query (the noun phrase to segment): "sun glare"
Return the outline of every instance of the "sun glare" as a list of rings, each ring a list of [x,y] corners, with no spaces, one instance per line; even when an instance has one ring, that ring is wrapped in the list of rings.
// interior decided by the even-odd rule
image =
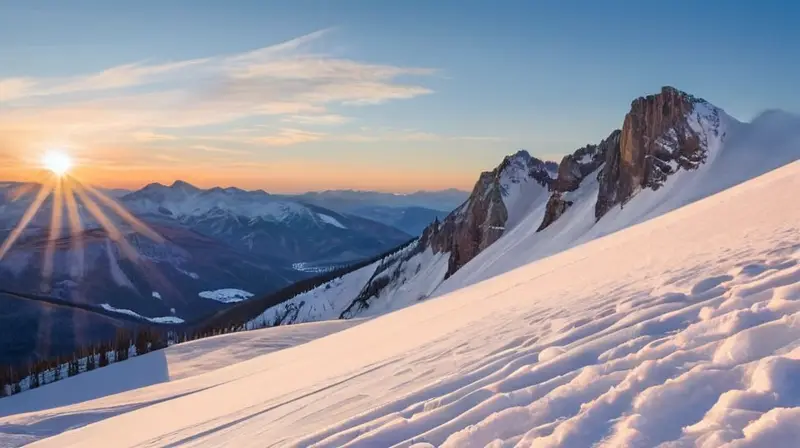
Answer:
[[[71,168],[73,166],[71,158],[65,153],[58,151],[49,151],[43,156],[42,161],[44,167],[58,176],[64,176]]]

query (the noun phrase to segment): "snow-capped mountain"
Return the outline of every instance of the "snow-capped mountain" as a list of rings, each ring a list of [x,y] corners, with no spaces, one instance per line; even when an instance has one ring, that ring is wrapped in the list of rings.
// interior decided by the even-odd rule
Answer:
[[[385,252],[412,238],[395,228],[362,218],[344,215],[315,206],[273,197],[263,192],[249,192],[233,188],[202,190],[181,181],[169,186],[154,184],[120,197],[118,201],[160,236],[157,240],[142,234],[129,220],[101,202],[96,206],[114,227],[112,231],[97,219],[79,194],[74,201],[74,211],[84,230],[75,233],[66,212],[58,225],[60,235],[48,250],[54,202],[52,195],[45,200],[20,237],[0,261],[0,290],[59,298],[73,304],[84,305],[161,324],[191,322],[253,297],[264,296],[305,278]],[[17,332],[0,332],[0,347],[27,346],[19,341],[42,340],[42,349],[29,351],[11,350],[0,354],[15,353],[26,358],[5,357],[6,361],[20,362],[69,354],[79,344],[87,344],[112,331],[87,331],[77,321],[71,329],[62,318],[58,329],[44,335],[36,324],[23,327]],[[39,184],[0,183],[0,242],[5,241],[33,202]],[[7,319],[29,321],[45,316],[52,305],[32,302],[20,308],[18,298],[0,296],[0,326],[8,324]],[[101,316],[97,322],[109,321]],[[60,339],[44,343],[51,337]]]
[[[450,212],[466,200],[470,192],[455,189],[436,191],[420,191],[404,194],[369,191],[343,190],[330,190],[318,192],[310,192],[293,196],[287,196],[287,198],[317,205],[344,213],[349,213],[360,208],[377,206],[395,208],[419,207],[434,210]]]
[[[369,257],[393,247],[409,239],[409,235],[395,228],[360,217],[342,214],[321,207],[271,195],[261,191],[246,191],[235,188],[200,189],[185,182],[178,181],[171,185],[151,184],[140,190],[122,197],[121,201],[128,209],[150,221],[175,223],[221,240],[241,250],[256,254],[268,253],[290,265],[295,263],[340,264]]]
[[[523,152],[507,157],[495,170],[482,174],[468,200],[441,222],[434,222],[415,243],[396,254],[265,311],[249,323],[252,328],[273,322],[288,323],[381,314],[485,280],[523,265],[649,219],[711,195],[800,158],[800,118],[784,112],[769,111],[749,123],[739,122],[712,104],[671,87],[664,87],[660,93],[635,100],[620,129],[614,131],[598,144],[583,146],[557,164],[540,161]]]
[[[453,189],[437,191],[422,191],[406,194],[395,194],[369,191],[335,190],[319,192],[312,192],[287,198],[330,209],[343,214],[358,216],[382,223],[399,229],[413,236],[417,236],[436,219],[442,219],[467,199],[469,192]]]

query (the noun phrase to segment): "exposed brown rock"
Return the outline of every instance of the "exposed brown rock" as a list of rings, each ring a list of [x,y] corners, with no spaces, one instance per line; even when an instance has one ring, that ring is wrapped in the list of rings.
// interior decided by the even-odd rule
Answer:
[[[537,231],[543,230],[554,222],[572,205],[572,201],[566,200],[563,194],[576,190],[584,179],[605,163],[607,152],[619,152],[620,136],[620,130],[615,130],[604,140],[598,145],[587,145],[564,157],[559,165],[557,178],[551,184],[552,193],[546,206],[545,215],[541,224]]]
[[[552,162],[544,162],[531,156],[523,150],[513,155],[506,157],[500,165],[492,171],[482,173],[468,200],[441,222],[435,222],[424,231],[420,243],[425,246],[429,245],[436,253],[449,252],[450,256],[446,277],[448,277],[498,239],[503,234],[508,217],[508,211],[503,201],[504,187],[503,182],[526,182],[532,180],[547,188],[552,181],[548,171],[556,167]]]
[[[639,98],[633,101],[630,112],[625,117],[618,151],[609,151],[606,155],[605,165],[600,176],[600,188],[595,213],[597,220],[601,217],[612,207],[617,204],[623,204],[642,188],[658,189],[678,167],[685,169],[694,169],[705,161],[707,148],[702,139],[690,126],[687,118],[692,112],[696,103],[705,102],[671,87],[664,87],[659,94]]]

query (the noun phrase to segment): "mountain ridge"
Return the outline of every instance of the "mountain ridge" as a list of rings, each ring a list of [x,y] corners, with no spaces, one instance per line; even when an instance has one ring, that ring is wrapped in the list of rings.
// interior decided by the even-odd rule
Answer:
[[[484,280],[513,268],[502,262],[509,251],[527,251],[520,259],[529,262],[619,230],[712,194],[800,158],[800,120],[788,113],[768,113],[752,123],[741,123],[707,101],[666,85],[657,93],[634,99],[620,127],[598,144],[586,145],[565,156],[555,169],[533,170],[547,163],[537,159],[529,165],[527,152],[517,152],[508,156],[493,170],[482,173],[466,202],[445,218],[428,226],[413,246],[377,264],[363,268],[369,275],[354,273],[324,288],[266,310],[247,325],[256,328],[276,314],[286,315],[284,306],[291,307],[294,320],[277,319],[283,324],[333,318],[349,318],[383,313]],[[760,128],[776,126],[770,116],[779,116],[785,135],[764,139]],[[741,162],[754,153],[764,155],[759,164]],[[748,144],[741,142],[749,137],[754,141]]]

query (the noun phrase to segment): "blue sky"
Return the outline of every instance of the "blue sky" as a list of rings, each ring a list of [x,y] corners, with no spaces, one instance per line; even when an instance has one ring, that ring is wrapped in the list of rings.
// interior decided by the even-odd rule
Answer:
[[[221,1],[56,2],[0,0],[0,157],[10,158],[17,174],[36,152],[61,146],[79,158],[88,177],[99,183],[133,186],[181,177],[202,185],[222,184],[282,191],[348,188],[400,191],[449,187],[470,188],[479,172],[496,166],[504,155],[523,147],[544,158],[557,158],[589,142],[597,142],[619,126],[633,98],[658,91],[662,85],[672,85],[709,100],[739,119],[748,120],[767,107],[800,112],[800,31],[797,27],[800,8],[795,2],[707,2],[479,1]]]

